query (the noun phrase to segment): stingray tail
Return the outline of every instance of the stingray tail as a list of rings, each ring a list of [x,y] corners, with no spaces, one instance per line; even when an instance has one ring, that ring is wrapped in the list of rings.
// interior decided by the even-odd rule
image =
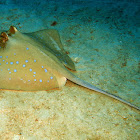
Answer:
[[[129,105],[129,106],[134,108],[140,111],[140,108],[129,102],[128,102],[117,96],[107,92],[98,88],[91,84],[90,84],[87,82],[79,78],[72,74],[68,79],[73,82],[79,85],[87,88],[98,92],[108,96],[121,102],[127,105]]]

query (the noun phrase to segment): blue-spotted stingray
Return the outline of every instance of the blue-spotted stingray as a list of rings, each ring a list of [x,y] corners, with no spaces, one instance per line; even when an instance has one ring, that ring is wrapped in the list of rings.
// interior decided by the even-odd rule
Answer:
[[[71,59],[66,53],[63,47],[57,30],[47,29],[35,32],[29,33],[22,33],[18,31],[15,27],[11,26],[9,30],[1,33],[0,40],[0,89],[18,90],[29,91],[49,90],[51,89],[63,87],[65,84],[67,79],[79,85],[106,95],[122,102],[140,111],[140,108],[124,100],[119,97],[100,89],[77,77],[69,70],[75,70],[75,65]]]

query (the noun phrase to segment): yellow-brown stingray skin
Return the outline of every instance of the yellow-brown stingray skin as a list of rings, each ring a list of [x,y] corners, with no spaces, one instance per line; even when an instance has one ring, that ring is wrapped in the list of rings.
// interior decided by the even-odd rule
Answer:
[[[11,26],[10,29],[7,34],[3,33],[6,34],[8,38],[3,43],[5,50],[1,45],[0,52],[0,89],[4,89],[23,90],[31,91],[42,90],[47,90],[63,86],[66,82],[66,78],[59,74],[55,68],[55,61],[50,58],[50,54],[45,52],[45,50],[41,50],[39,49],[41,44],[27,36],[19,32],[15,27]],[[5,36],[2,36],[2,42],[5,38]]]

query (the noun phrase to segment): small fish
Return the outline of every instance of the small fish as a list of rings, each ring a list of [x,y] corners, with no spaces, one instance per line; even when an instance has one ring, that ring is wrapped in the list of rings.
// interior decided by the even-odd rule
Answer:
[[[59,34],[58,34],[57,30],[49,29],[39,31],[31,33],[22,33],[18,31],[15,27],[11,26],[8,32],[1,32],[0,41],[0,89],[18,90],[29,91],[49,90],[51,89],[63,87],[65,84],[67,79],[79,85],[106,95],[122,102],[140,111],[140,108],[124,100],[119,97],[100,89],[77,77],[68,69],[76,70],[73,62],[64,49],[60,40]]]

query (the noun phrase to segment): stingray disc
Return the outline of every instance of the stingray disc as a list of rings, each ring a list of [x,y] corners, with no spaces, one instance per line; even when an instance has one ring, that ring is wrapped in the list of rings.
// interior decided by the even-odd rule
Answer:
[[[8,33],[2,33],[1,36],[0,45],[1,43],[0,52],[0,88],[3,89],[25,90],[31,91],[34,90],[47,90],[63,86],[66,82],[66,78],[59,74],[55,69],[55,64],[54,60],[51,59],[46,52],[39,49],[41,45],[36,41],[35,41],[31,38],[23,34],[16,30],[16,28],[12,27],[11,27]]]

